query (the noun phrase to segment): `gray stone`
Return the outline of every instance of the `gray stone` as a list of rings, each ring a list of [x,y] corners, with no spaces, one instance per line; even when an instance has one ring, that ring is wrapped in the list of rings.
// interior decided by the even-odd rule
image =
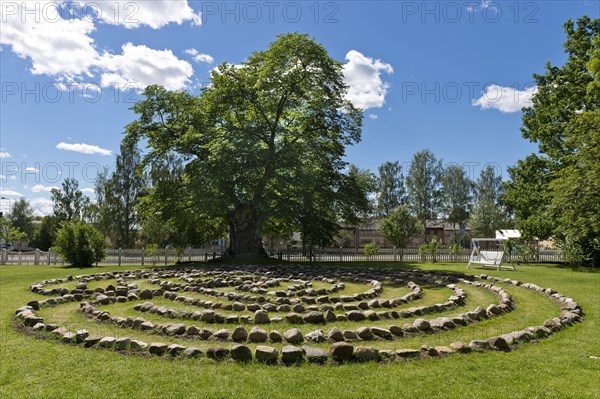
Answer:
[[[201,355],[202,353],[202,351],[198,348],[193,347],[189,347],[184,350],[183,355],[187,357],[197,357]]]
[[[90,347],[95,345],[99,343],[99,342],[102,337],[97,335],[91,335],[87,337],[86,337],[83,342],[85,347]]]
[[[392,334],[396,336],[401,337],[405,334],[404,333],[401,327],[395,325],[391,325],[389,328],[389,330]]]
[[[400,349],[396,351],[396,355],[400,358],[414,358],[419,357],[421,353],[419,350],[409,349]]]
[[[331,345],[329,352],[329,356],[334,360],[338,362],[344,362],[349,361],[353,358],[354,348],[351,344],[344,342],[338,342]]]
[[[318,343],[324,342],[326,341],[326,337],[323,331],[319,329],[309,333],[304,336],[306,340]]]
[[[199,335],[200,331],[200,329],[194,325],[190,325],[192,326],[187,327],[185,334],[188,335],[192,336]]]
[[[267,311],[262,309],[256,311],[254,317],[254,323],[257,324],[266,324],[270,323],[270,319]]]
[[[507,341],[502,337],[492,337],[487,340],[493,348],[503,351],[507,352],[511,350],[511,348]]]
[[[199,334],[200,339],[205,340],[209,339],[212,335],[212,331],[206,328],[202,328],[202,329]]]
[[[291,328],[293,329],[287,330],[284,334],[284,338],[287,342],[292,343],[294,344],[303,342],[304,339],[301,330],[300,330],[296,328]]]
[[[378,315],[375,311],[369,310],[367,310],[363,312],[364,316],[371,321],[377,321],[380,319]]]
[[[148,321],[145,321],[139,325],[139,328],[144,331],[146,331],[154,329],[155,325]]]
[[[392,339],[392,335],[390,331],[389,330],[378,327],[371,327],[371,332],[376,336],[385,339]]]
[[[457,352],[462,353],[467,353],[471,352],[471,347],[468,345],[462,342],[458,341],[451,343],[450,346],[452,348]]]
[[[255,352],[255,359],[260,362],[269,364],[273,364],[277,362],[278,354],[278,350],[272,347],[260,345],[256,347]]]
[[[327,334],[327,339],[337,342],[342,341],[344,340],[344,336],[342,332],[339,328],[335,327],[333,327],[330,331],[328,335]]]
[[[357,346],[354,351],[354,356],[360,361],[369,361],[378,360],[379,358],[379,350],[375,348],[363,346]]]
[[[431,329],[431,324],[427,320],[420,318],[418,319],[417,319],[413,322],[413,326],[420,330],[421,331],[426,331]]]
[[[76,334],[72,332],[65,332],[62,337],[62,341],[66,343],[74,342],[75,340]]]
[[[297,347],[291,346],[284,346],[281,350],[281,359],[284,364],[287,365],[298,363],[302,362],[304,353],[302,349]]]
[[[360,321],[365,320],[366,317],[365,317],[364,313],[358,310],[353,310],[345,313],[345,315],[349,321]]]
[[[288,323],[293,324],[301,324],[303,321],[302,315],[299,314],[294,312],[289,312],[285,317]]]
[[[144,349],[148,347],[148,344],[142,341],[136,340],[131,340],[130,343],[130,349],[133,350],[140,350]]]
[[[499,315],[503,313],[501,309],[496,305],[494,304],[492,304],[487,307],[486,312],[489,315]]]
[[[230,353],[229,349],[217,347],[219,348],[209,348],[206,353],[207,357],[216,360],[220,360],[226,357],[230,354]]]
[[[361,339],[364,340],[372,340],[373,338],[374,337],[370,327],[362,326],[364,327],[359,327],[356,331],[357,336]]]
[[[269,334],[269,338],[271,342],[282,342],[283,338],[282,334],[277,330],[272,330]]]
[[[157,355],[163,355],[166,351],[168,347],[168,345],[164,343],[151,343],[149,347],[149,353]]]
[[[327,354],[323,349],[310,347],[311,346],[302,346],[301,348],[305,354],[307,359],[309,363],[318,364],[323,364],[327,362]]]
[[[177,344],[173,344],[169,346],[168,345],[167,351],[170,355],[175,356],[179,355],[180,354],[185,351],[185,349],[187,348]]]
[[[303,320],[307,323],[311,323],[316,324],[325,322],[325,318],[323,313],[318,311],[313,311],[303,315]]]
[[[331,310],[327,310],[325,313],[325,320],[328,322],[332,322],[336,321],[337,317],[335,313]]]
[[[248,336],[248,340],[252,342],[264,342],[266,341],[268,337],[267,332],[263,329],[259,327],[253,327],[250,331]]]
[[[355,331],[351,330],[344,330],[343,333],[342,333],[345,340],[351,340],[349,341],[357,340],[358,338],[358,336]]]
[[[114,343],[114,348],[118,350],[124,350],[128,349],[131,341],[130,338],[118,338]]]
[[[231,348],[231,357],[235,360],[241,362],[248,362],[252,360],[252,353],[249,347],[248,347],[244,345],[236,345]]]
[[[241,326],[237,326],[233,331],[231,335],[232,340],[235,342],[244,342],[248,338],[248,334],[245,328]]]
[[[206,310],[202,312],[201,320],[206,322],[209,323],[213,323],[215,320],[215,312],[211,310]]]
[[[231,331],[227,329],[220,329],[213,333],[213,336],[218,339],[225,340],[229,339],[231,335]]]
[[[112,337],[103,337],[98,343],[99,346],[103,347],[112,348],[116,340],[116,338]]]
[[[472,340],[469,345],[472,350],[486,350],[491,348],[490,344],[488,341],[480,340]]]
[[[95,301],[102,305],[107,305],[111,302],[109,297],[108,296],[103,294],[98,294]]]
[[[183,324],[173,324],[166,327],[166,333],[169,335],[181,335],[185,333],[186,331],[186,326]]]

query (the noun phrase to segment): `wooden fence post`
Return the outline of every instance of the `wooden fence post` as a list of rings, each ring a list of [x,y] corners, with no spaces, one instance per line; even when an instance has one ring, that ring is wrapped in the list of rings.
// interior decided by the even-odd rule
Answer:
[[[34,265],[39,265],[40,261],[40,250],[36,248],[34,258]]]
[[[121,266],[121,258],[122,254],[121,252],[121,248],[119,248],[118,251],[118,266]]]
[[[141,265],[144,266],[145,254],[146,251],[145,248],[142,248],[141,253]]]

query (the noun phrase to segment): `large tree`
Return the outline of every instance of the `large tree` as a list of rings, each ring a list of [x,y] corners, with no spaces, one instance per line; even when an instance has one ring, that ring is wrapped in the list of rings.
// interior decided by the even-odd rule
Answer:
[[[33,237],[34,230],[33,219],[33,209],[30,204],[25,198],[22,198],[16,201],[12,207],[12,210],[9,217],[14,227],[19,229],[25,233],[26,233],[29,238]]]
[[[497,172],[493,166],[489,165],[482,170],[478,179],[476,180],[474,190],[475,196],[470,221],[472,233],[476,236],[481,237],[495,237],[496,230],[507,226],[507,213],[501,199],[503,192],[501,175]]]
[[[162,190],[160,182],[150,193],[151,201],[164,202],[174,201],[179,209],[185,208],[197,218],[223,220],[229,228],[229,253],[237,255],[263,255],[262,234],[264,224],[276,219],[297,230],[316,232],[319,237],[335,234],[341,210],[357,185],[344,174],[345,147],[360,141],[362,113],[345,98],[347,87],[344,82],[341,63],[330,58],[325,49],[306,35],[284,33],[267,50],[255,52],[240,65],[222,64],[212,72],[211,83],[197,97],[185,92],[170,92],[159,86],[149,86],[144,92],[146,99],[133,106],[140,118],[127,126],[127,140],[146,140],[150,150],[144,162],[152,164],[174,152],[185,159],[183,184],[175,190]],[[175,197],[178,191],[185,193],[183,202]]]
[[[398,161],[392,162],[388,161],[380,165],[378,169],[379,174],[377,184],[377,212],[380,217],[384,217],[390,215],[393,210],[405,202],[405,198],[406,192],[404,182],[404,177],[402,173],[402,167]]]
[[[406,206],[402,205],[392,211],[389,216],[382,219],[381,225],[381,229],[385,237],[397,248],[400,261],[403,261],[404,250],[412,238],[416,236],[421,230],[419,221],[415,216],[411,215]]]
[[[427,220],[433,219],[437,218],[441,209],[441,178],[443,171],[442,162],[436,158],[434,154],[428,149],[417,152],[414,154],[406,179],[408,191],[408,202],[409,208],[422,224],[423,232],[423,238],[425,238],[426,224]]]
[[[120,148],[120,153],[117,157],[114,172],[109,175],[107,169],[99,174],[96,183],[96,192],[98,219],[98,224],[105,234],[111,237],[113,243],[120,247],[130,248],[135,244],[135,234],[139,226],[139,219],[137,210],[138,198],[147,185],[146,175],[141,169],[141,154],[134,142],[124,141]]]
[[[567,37],[564,47],[569,59],[560,67],[547,63],[545,74],[534,74],[538,91],[533,98],[533,106],[524,110],[522,132],[524,137],[538,145],[538,153],[530,155],[509,170],[511,179],[506,184],[506,194],[504,199],[514,210],[518,226],[526,237],[543,239],[554,237],[563,247],[571,262],[586,265],[600,265],[600,259],[600,140],[600,20],[583,17],[575,23],[569,19],[564,26]]]
[[[472,198],[473,182],[469,179],[465,170],[461,165],[449,165],[444,169],[441,180],[442,186],[442,207],[445,218],[453,226],[454,234],[456,234],[456,226],[463,227],[469,218],[469,209],[471,205]]]
[[[51,189],[51,198],[53,202],[53,206],[54,216],[61,221],[82,220],[85,216],[86,209],[89,205],[89,198],[85,196],[79,188],[79,182],[74,178],[68,178],[63,181],[61,189]]]

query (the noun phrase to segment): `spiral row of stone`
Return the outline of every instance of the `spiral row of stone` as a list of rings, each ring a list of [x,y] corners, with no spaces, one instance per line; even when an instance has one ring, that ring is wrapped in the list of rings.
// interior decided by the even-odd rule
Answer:
[[[518,343],[546,337],[561,329],[581,320],[584,312],[575,301],[551,289],[513,280],[492,278],[482,274],[477,282],[455,273],[426,272],[416,269],[406,271],[369,269],[349,272],[348,268],[338,269],[322,268],[306,269],[301,266],[272,268],[249,267],[217,271],[188,268],[183,270],[158,269],[96,274],[43,281],[30,286],[32,292],[53,297],[40,301],[32,301],[15,312],[15,319],[20,326],[35,332],[44,332],[67,343],[134,352],[138,351],[160,356],[164,355],[192,357],[202,355],[204,351],[193,346],[194,339],[220,344],[205,351],[208,358],[290,364],[306,361],[317,363],[431,357],[482,350],[509,350]],[[467,343],[454,342],[446,346],[431,347],[426,345],[419,349],[380,350],[364,344],[374,340],[396,341],[419,334],[435,333],[464,326],[513,311],[515,304],[513,298],[495,282],[536,291],[559,303],[561,308],[560,315],[537,326]],[[324,325],[338,321],[366,322],[386,319],[393,320],[436,313],[464,306],[467,294],[456,283],[468,284],[493,293],[500,303],[483,309],[479,307],[452,317],[439,317],[429,320],[418,318],[412,323],[386,328],[364,325],[354,330],[341,330],[334,325],[327,334],[321,328],[303,335],[301,329],[293,328],[282,333],[275,329],[268,332],[261,326],[276,325],[284,320],[280,317],[269,317],[269,311],[288,313],[284,318],[288,323]],[[189,345],[149,343],[124,337],[90,335],[86,330],[70,331],[58,325],[47,323],[35,312],[42,308],[55,306],[69,302],[80,302],[79,312],[91,319],[157,335],[181,337]],[[133,306],[135,310],[168,318],[195,321],[212,324],[240,324],[233,329],[221,328],[216,330],[178,323],[152,323],[142,318],[114,316],[99,307],[118,302],[140,302]],[[448,287],[453,294],[443,303],[393,311],[396,306],[424,297],[422,287],[411,280]],[[406,284],[411,291],[402,297],[391,299],[379,299],[383,289],[381,281]],[[164,298],[202,309],[190,312],[158,306],[149,301],[154,298]],[[343,295],[344,280],[368,284],[369,288],[361,294]],[[104,288],[88,289],[87,282],[116,278],[117,286],[110,285]],[[140,290],[131,279],[145,279],[161,288]],[[270,342],[287,344],[280,349],[260,344],[252,351],[245,343],[265,344]],[[186,291],[220,299],[214,302],[183,295]],[[330,288],[315,290],[310,286],[313,279],[330,284]],[[51,286],[75,280],[79,281],[73,290]],[[303,344],[330,342],[329,351]],[[220,314],[219,310],[241,312],[254,312],[252,316],[239,314],[229,315]],[[284,290],[274,291],[282,282],[293,283]],[[233,287],[235,292],[219,291],[224,287]],[[167,279],[179,278],[184,283],[175,283]],[[335,279],[325,276],[326,272],[340,277]],[[229,341],[233,346],[223,347]]]

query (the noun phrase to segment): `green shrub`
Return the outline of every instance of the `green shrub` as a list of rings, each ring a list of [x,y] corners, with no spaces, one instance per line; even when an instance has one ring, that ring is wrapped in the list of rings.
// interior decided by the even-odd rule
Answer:
[[[373,242],[369,243],[366,243],[364,246],[365,255],[368,257],[370,257],[379,253],[379,248],[377,244]]]
[[[59,230],[52,250],[61,256],[67,262],[76,267],[89,267],[102,260],[106,255],[104,247],[104,237],[99,231],[82,221],[73,221],[64,223]]]
[[[434,264],[437,260],[437,256],[439,252],[439,250],[443,249],[443,243],[435,237],[434,236],[428,244],[427,243],[427,248],[428,252],[431,257],[431,260]]]

